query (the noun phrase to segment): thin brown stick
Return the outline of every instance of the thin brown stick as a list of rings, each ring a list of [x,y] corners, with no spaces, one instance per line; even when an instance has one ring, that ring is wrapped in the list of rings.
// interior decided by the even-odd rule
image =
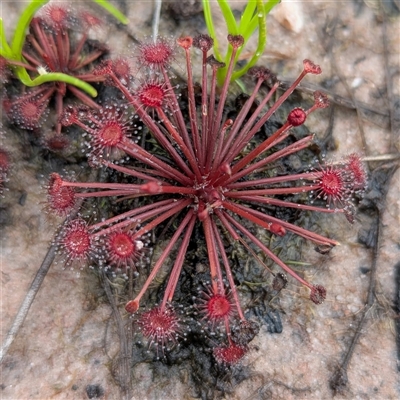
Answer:
[[[62,228],[76,217],[84,199],[80,199],[75,208],[68,216],[58,230],[47,253],[28,290],[9,331],[4,342],[3,343],[0,350],[0,363],[2,362],[19,331],[41,286],[55,258],[57,250],[57,245],[62,234]],[[97,171],[94,170],[90,175],[89,180],[93,180]]]
[[[113,316],[117,327],[120,345],[120,353],[118,359],[118,372],[117,377],[121,392],[121,400],[127,400],[131,398],[131,394],[130,393],[132,388],[131,375],[131,350],[129,344],[131,342],[130,335],[131,330],[125,330],[126,327],[116,303],[114,296],[112,292],[110,283],[103,270],[101,274],[102,285],[105,291],[108,300],[111,307]]]
[[[398,126],[398,123],[395,117],[394,102],[394,98],[392,86],[393,81],[390,69],[389,58],[390,51],[389,50],[389,46],[387,34],[387,27],[388,17],[385,12],[381,12],[382,22],[382,29],[383,51],[385,74],[386,86],[388,105],[390,124],[391,138],[389,152],[400,152],[400,146],[398,145],[399,135],[399,131],[396,126],[396,122]]]

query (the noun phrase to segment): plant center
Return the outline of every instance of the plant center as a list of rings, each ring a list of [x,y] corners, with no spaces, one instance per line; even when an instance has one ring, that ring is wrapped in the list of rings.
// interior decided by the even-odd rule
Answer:
[[[120,234],[116,234],[112,240],[111,246],[114,252],[120,257],[127,257],[134,253],[135,248],[134,244],[130,238],[129,237],[129,236],[124,233],[118,233]]]
[[[103,128],[100,133],[100,137],[102,141],[103,145],[113,147],[111,146],[115,146],[121,141],[123,134],[122,128],[119,124],[112,122],[114,123],[110,123]]]
[[[66,240],[67,246],[73,254],[78,255],[85,255],[90,247],[90,239],[86,232],[84,232],[80,230],[77,230],[72,232],[67,236]]]
[[[342,180],[338,174],[333,172],[333,173],[324,174],[326,175],[322,178],[321,186],[324,188],[324,192],[327,194],[335,195],[336,194],[340,191],[343,186]]]
[[[26,102],[22,107],[21,112],[24,117],[29,119],[34,118],[38,115],[39,111],[39,109],[37,105],[33,102]]]
[[[143,88],[139,95],[140,100],[144,105],[148,107],[155,108],[161,107],[164,99],[164,91],[161,86],[157,85],[150,84]]]
[[[229,301],[225,296],[221,295],[215,295],[210,298],[210,299],[207,306],[210,317],[211,316],[214,318],[220,318],[228,315],[231,310],[231,305]]]

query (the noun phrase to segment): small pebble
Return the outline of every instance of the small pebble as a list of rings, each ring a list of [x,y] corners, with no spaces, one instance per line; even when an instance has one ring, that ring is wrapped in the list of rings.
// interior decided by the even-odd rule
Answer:
[[[291,31],[296,33],[300,33],[304,25],[304,16],[301,3],[299,2],[287,2],[282,0],[282,2],[275,7],[270,13],[282,26]]]

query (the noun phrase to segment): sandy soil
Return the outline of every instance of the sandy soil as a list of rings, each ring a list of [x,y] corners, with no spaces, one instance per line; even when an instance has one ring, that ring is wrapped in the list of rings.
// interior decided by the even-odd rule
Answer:
[[[296,285],[291,284],[282,296],[281,304],[286,313],[283,317],[284,331],[279,335],[271,335],[264,328],[252,343],[253,349],[243,361],[255,371],[251,378],[239,384],[227,398],[234,399],[329,399],[334,396],[329,384],[333,373],[340,364],[355,332],[366,301],[373,251],[358,242],[358,235],[367,217],[361,215],[352,227],[340,218],[334,218],[334,234],[342,244],[324,257],[305,247],[302,259],[313,264],[309,271],[330,290],[325,304],[313,307],[302,299],[302,293]],[[111,373],[111,360],[118,350],[117,338],[108,303],[98,301],[92,274],[63,270],[60,264],[51,268],[22,328],[2,366],[0,394],[2,399],[88,399],[88,385],[94,385],[89,392],[111,400],[120,398],[119,388]],[[400,38],[399,17],[393,15],[382,22],[376,2],[323,1],[312,0],[287,4],[285,10],[268,17],[268,47],[260,62],[275,69],[284,80],[296,76],[304,58],[311,58],[322,66],[324,74],[305,83],[306,88],[313,84],[330,85],[330,92],[365,104],[368,108],[388,113],[386,66],[392,74],[391,89],[398,100],[400,90],[398,77]],[[348,387],[337,399],[396,399],[399,395],[398,369],[393,304],[395,297],[395,265],[400,257],[399,207],[400,175],[398,170],[392,178],[385,206],[382,210],[382,234],[379,249],[375,303],[368,314],[348,369]],[[1,228],[1,338],[5,337],[27,289],[45,254],[58,223],[43,212],[44,193],[43,188],[44,179],[34,165],[25,161],[15,165],[1,203],[6,206],[10,224]],[[359,119],[356,111],[336,104],[334,114],[333,136],[336,147],[329,156],[337,158],[354,150],[371,157],[395,152],[390,146],[393,136],[388,124],[388,118],[378,118],[372,113],[364,114],[362,106]],[[183,373],[172,378],[155,377],[150,365],[142,365],[134,371],[133,399],[190,399],[192,395]],[[151,34],[151,2],[126,2],[130,32],[139,38]],[[175,25],[167,18],[161,20],[160,33],[168,35],[194,34],[205,29],[198,17]],[[127,39],[110,24],[101,34],[108,38],[110,48],[126,50]],[[8,33],[21,7],[20,3],[2,2],[1,10]],[[325,132],[329,123],[329,110],[309,120],[309,128],[319,136]],[[5,132],[4,142],[16,161],[23,150],[17,140]],[[383,40],[384,25],[390,50],[388,65],[384,61]],[[217,22],[221,39],[225,34],[222,22]]]

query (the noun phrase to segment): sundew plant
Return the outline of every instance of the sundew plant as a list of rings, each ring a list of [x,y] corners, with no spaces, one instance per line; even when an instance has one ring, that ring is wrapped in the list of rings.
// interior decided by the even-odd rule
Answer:
[[[266,33],[265,16],[278,1],[249,1],[238,23],[227,1],[220,0],[219,5],[228,29],[226,54],[222,55],[215,40],[215,29],[208,1],[204,1],[205,19],[210,34],[189,35],[171,40],[159,36],[140,42],[130,59],[111,54],[104,45],[89,39],[89,31],[103,24],[96,16],[82,11],[74,15],[68,9],[55,3],[40,9],[47,1],[32,1],[22,13],[13,38],[8,42],[1,22],[1,66],[7,89],[7,79],[17,78],[22,85],[22,93],[7,92],[2,105],[11,122],[27,130],[40,129],[42,120],[51,112],[49,102],[54,102],[55,135],[60,136],[61,130],[78,129],[86,140],[84,151],[89,169],[100,171],[98,181],[84,182],[53,172],[48,179],[46,210],[68,219],[55,241],[64,265],[89,265],[106,273],[112,279],[120,272],[129,278],[133,295],[124,302],[124,312],[133,328],[139,331],[158,358],[185,339],[189,327],[177,296],[184,270],[193,275],[200,274],[188,261],[191,247],[204,248],[206,252],[206,283],[191,300],[193,304],[191,318],[217,332],[210,345],[216,365],[231,366],[239,362],[250,349],[250,343],[258,331],[257,323],[247,317],[238,291],[237,275],[241,267],[231,256],[232,247],[238,247],[245,251],[272,276],[272,288],[277,292],[283,289],[289,279],[299,282],[307,290],[310,301],[318,305],[326,299],[327,291],[322,282],[309,282],[279,257],[260,232],[266,232],[273,237],[297,236],[314,243],[328,252],[339,242],[292,222],[272,209],[296,210],[298,214],[312,213],[341,214],[351,223],[354,219],[354,197],[366,187],[366,173],[358,155],[353,153],[335,162],[325,162],[293,172],[279,167],[291,156],[308,148],[315,139],[310,133],[296,140],[291,133],[306,122],[309,115],[329,106],[326,94],[315,91],[311,107],[293,107],[269,135],[263,131],[305,77],[322,73],[320,66],[306,58],[294,83],[283,91],[275,74],[265,67],[255,65],[265,47]],[[232,114],[231,82],[245,75],[248,94]],[[242,69],[236,68],[241,51],[258,28],[257,51]],[[0,190],[7,180],[10,161],[9,153],[0,149]],[[94,215],[86,212],[84,200],[102,200],[102,208]],[[183,59],[183,83],[172,74],[172,65]],[[127,20],[107,2],[98,0],[100,4],[123,23]],[[193,74],[194,52],[200,57],[200,77]],[[162,294],[155,305],[150,299],[152,291],[160,285]],[[102,102],[95,100],[97,93],[94,83],[107,93]],[[162,245],[158,254],[154,250],[154,244],[162,239]],[[62,141],[56,139],[54,146],[62,146]]]
[[[210,55],[214,40],[208,35],[188,36],[177,39],[176,43],[162,38],[142,43],[137,49],[137,66],[121,58],[105,61],[92,72],[121,93],[97,110],[82,105],[65,109],[60,120],[61,125],[81,127],[89,137],[87,152],[91,168],[102,168],[123,177],[123,182],[78,182],[55,173],[51,175],[48,188],[48,208],[60,215],[68,215],[80,199],[108,197],[135,204],[126,211],[95,221],[80,216],[69,223],[63,230],[59,244],[67,263],[79,262],[91,264],[108,271],[133,270],[141,273],[141,259],[147,250],[149,233],[157,234],[168,223],[176,226],[165,240],[165,246],[152,265],[150,273],[142,285],[134,288],[134,297],[125,304],[126,312],[135,315],[133,324],[161,356],[167,349],[179,343],[185,335],[185,324],[178,311],[174,296],[194,233],[200,227],[207,254],[209,285],[197,301],[199,323],[208,324],[222,331],[222,339],[215,342],[212,351],[217,364],[234,365],[248,352],[251,335],[233,335],[231,330],[248,331],[252,325],[244,315],[235,282],[235,267],[230,260],[227,243],[236,243],[248,251],[262,266],[261,254],[280,267],[283,273],[272,272],[274,287],[283,287],[288,276],[306,286],[312,303],[321,304],[326,296],[326,288],[320,283],[309,283],[279,258],[255,233],[258,228],[277,236],[294,234],[329,249],[337,245],[337,241],[271,215],[263,205],[291,208],[301,212],[340,213],[352,222],[354,211],[352,200],[354,194],[364,189],[366,176],[359,157],[354,153],[335,163],[328,163],[317,168],[296,174],[266,176],[263,172],[287,157],[308,147],[314,141],[311,134],[289,144],[285,141],[294,129],[305,122],[308,115],[328,106],[327,98],[322,92],[314,92],[314,104],[308,110],[297,106],[289,112],[286,119],[276,131],[259,143],[252,140],[291,94],[306,75],[321,74],[321,67],[306,59],[299,76],[287,90],[278,94],[280,84],[273,73],[264,67],[252,67],[248,72],[254,81],[254,88],[238,113],[232,117],[227,114],[230,83],[237,53],[244,44],[243,36],[228,34],[231,55],[227,66]],[[185,58],[187,86],[185,94],[171,80],[170,65],[180,52]],[[167,267],[169,272],[160,303],[149,309],[146,298],[161,270]],[[202,54],[200,94],[196,89],[192,69],[192,51],[198,51]],[[219,68],[227,68],[226,78],[220,91],[216,88]],[[284,196],[303,195],[297,203],[287,200]],[[259,97],[260,89],[266,83],[270,88],[265,96]]]

